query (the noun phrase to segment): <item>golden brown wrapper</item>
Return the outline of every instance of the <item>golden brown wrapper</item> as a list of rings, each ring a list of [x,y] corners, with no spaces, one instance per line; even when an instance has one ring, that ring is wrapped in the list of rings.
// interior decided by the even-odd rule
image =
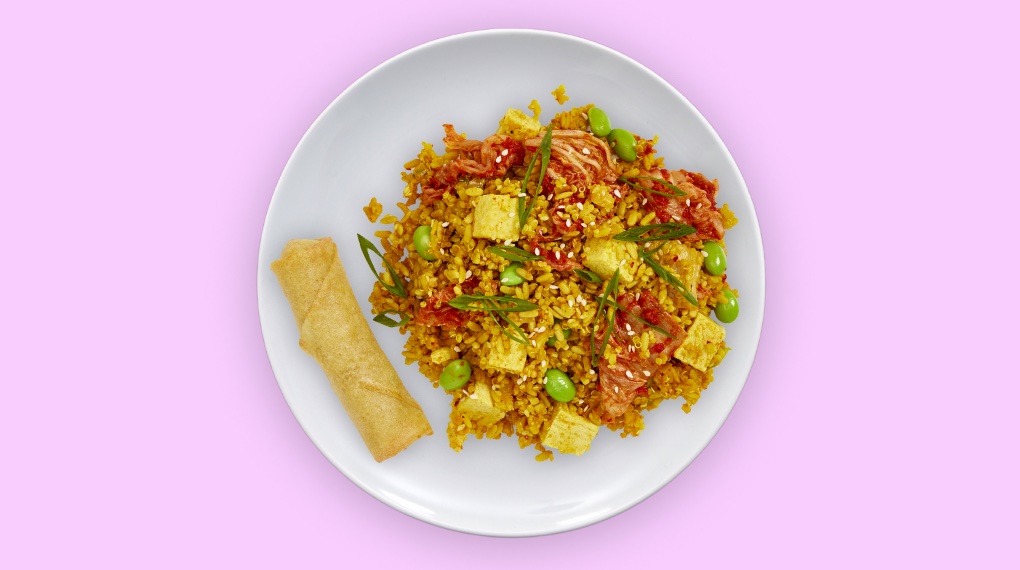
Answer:
[[[410,395],[379,345],[361,311],[331,238],[295,239],[287,243],[280,258],[271,265],[290,304],[300,332],[300,347],[319,362],[338,397],[376,461],[380,462],[397,454],[418,439],[433,432],[421,407]]]

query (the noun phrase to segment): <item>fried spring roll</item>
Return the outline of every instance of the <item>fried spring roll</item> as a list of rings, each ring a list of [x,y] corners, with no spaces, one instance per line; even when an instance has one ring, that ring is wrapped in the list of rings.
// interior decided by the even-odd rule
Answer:
[[[316,240],[296,239],[286,243],[280,259],[270,264],[290,304],[299,330],[301,348],[319,362],[334,390],[375,460],[381,462],[395,455],[420,438],[434,433],[421,407],[409,394],[372,333],[362,313],[349,283],[332,239],[327,237]]]

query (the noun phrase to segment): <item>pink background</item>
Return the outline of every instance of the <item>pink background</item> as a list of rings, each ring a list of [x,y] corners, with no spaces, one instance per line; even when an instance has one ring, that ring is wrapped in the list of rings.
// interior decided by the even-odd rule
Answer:
[[[855,2],[839,8],[820,3],[624,3],[625,13],[572,2],[402,4],[375,0],[348,9],[335,2],[292,2],[273,8],[249,2],[41,2],[0,8],[0,141],[2,270],[0,441],[0,567],[518,567],[522,558],[544,566],[588,560],[604,567],[1017,567],[1020,502],[1016,413],[1019,376],[1007,360],[1015,344],[1018,193],[1018,13],[1004,3]],[[531,539],[497,539],[459,534],[416,521],[376,501],[344,478],[310,443],[283,400],[263,349],[255,298],[256,259],[264,215],[282,167],[308,125],[346,86],[379,63],[420,43],[459,32],[498,27],[544,28],[594,40],[642,62],[687,95],[715,127],[738,162],[757,207],[765,245],[768,283],[766,320],[755,366],[730,419],[696,462],[655,496],[609,521],[565,534]]]

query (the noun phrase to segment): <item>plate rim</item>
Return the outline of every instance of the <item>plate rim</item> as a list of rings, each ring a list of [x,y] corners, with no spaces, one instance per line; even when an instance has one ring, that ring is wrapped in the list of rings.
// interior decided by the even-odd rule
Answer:
[[[694,462],[714,439],[733,412],[754,369],[765,319],[767,278],[763,237],[752,197],[742,173],[728,148],[708,119],[681,92],[651,69],[623,53],[592,40],[566,33],[532,28],[491,28],[453,34],[430,40],[399,52],[376,65],[345,87],[319,114],[306,129],[292,151],[280,174],[267,207],[260,236],[256,278],[256,298],[264,350],[279,389],[293,416],[320,453],[353,484],[383,504],[414,519],[442,528],[473,535],[501,537],[523,537],[552,535],[584,528],[614,517],[643,502],[674,480]],[[761,307],[761,323],[754,331],[747,374],[740,378],[740,385],[725,414],[688,461],[659,483],[651,485],[635,498],[615,508],[585,517],[576,523],[560,528],[539,528],[534,531],[483,529],[450,523],[437,516],[430,517],[411,511],[392,501],[349,469],[335,461],[302,420],[282,384],[278,370],[270,352],[266,329],[267,325],[262,277],[268,269],[267,237],[269,221],[277,207],[280,191],[303,147],[308,143],[310,136],[352,90],[397,61],[439,45],[482,37],[504,35],[524,35],[541,36],[574,43],[621,58],[645,73],[684,103],[707,128],[708,133],[725,152],[725,157],[747,197],[756,248],[754,255],[758,257],[762,268],[760,294],[756,297]]]

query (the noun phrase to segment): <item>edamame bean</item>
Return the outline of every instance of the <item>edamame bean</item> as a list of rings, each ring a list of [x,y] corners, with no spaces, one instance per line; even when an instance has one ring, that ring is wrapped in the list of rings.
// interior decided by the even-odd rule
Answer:
[[[719,321],[723,323],[730,323],[737,319],[739,312],[739,306],[736,297],[731,290],[725,290],[724,294],[727,298],[727,302],[723,303],[717,304],[715,308],[715,314]]]
[[[524,282],[524,279],[518,274],[516,270],[522,267],[522,264],[518,262],[514,262],[501,272],[499,280],[501,285],[512,286],[517,286]]]
[[[718,276],[722,274],[726,271],[727,265],[726,255],[721,245],[714,241],[704,241],[703,250],[706,255],[704,257],[704,268],[712,275]]]
[[[458,389],[464,386],[470,378],[471,374],[471,366],[466,360],[460,359],[451,362],[445,367],[440,376],[439,381],[441,387],[445,390],[449,391]]]
[[[429,252],[431,245],[431,226],[423,225],[417,228],[413,235],[413,242],[416,250],[421,257],[428,261],[435,261],[437,258]]]
[[[545,389],[550,396],[555,400],[561,402],[569,402],[576,396],[576,389],[573,383],[565,373],[557,369],[548,369],[545,374]]]
[[[588,110],[588,115],[589,125],[592,133],[600,137],[607,136],[611,130],[611,123],[606,113],[602,110],[596,107],[593,107]]]
[[[546,341],[546,346],[553,347],[558,340],[555,334]],[[565,327],[561,328],[564,339],[569,337],[571,330],[568,328]]]
[[[636,139],[630,132],[619,128],[610,130],[607,138],[607,142],[621,160],[632,162],[636,159]]]

